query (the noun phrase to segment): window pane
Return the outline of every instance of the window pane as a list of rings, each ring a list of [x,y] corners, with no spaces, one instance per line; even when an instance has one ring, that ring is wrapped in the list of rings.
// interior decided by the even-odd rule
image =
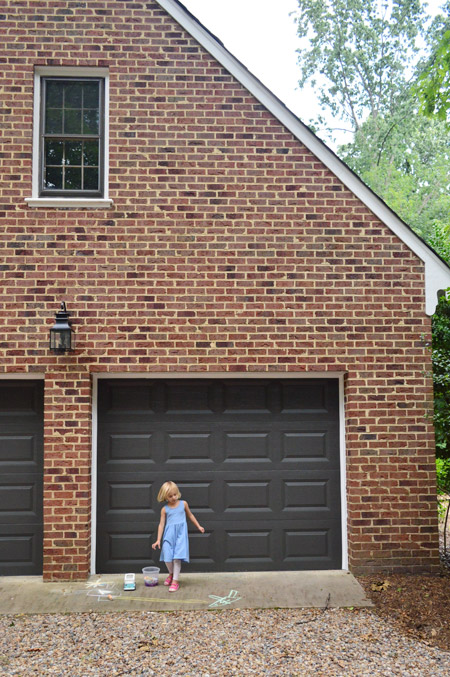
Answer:
[[[83,111],[83,134],[98,134],[99,128],[99,111],[95,109],[89,109]]]
[[[83,108],[99,108],[99,85],[96,81],[95,83],[85,83],[83,86]]]
[[[74,109],[82,109],[82,83],[74,83],[72,84],[66,84],[65,88],[64,105],[65,108]]]
[[[83,147],[83,164],[86,166],[98,166],[98,152],[99,150],[97,141],[85,141]]]
[[[47,189],[62,189],[62,167],[60,168],[55,167],[51,167],[46,169],[45,174],[44,187]]]
[[[99,190],[98,172],[98,168],[84,168],[84,184],[83,188],[86,190]]]
[[[80,141],[78,142],[66,142],[65,165],[76,165],[81,166],[82,152],[82,142]]]
[[[52,134],[60,134],[62,131],[62,109],[47,109],[46,113],[45,126],[45,132]]]
[[[63,161],[63,142],[47,140],[45,144],[45,165],[62,165]]]
[[[63,83],[59,82],[51,81],[47,81],[46,88],[46,107],[51,108],[62,108],[63,104]]]
[[[64,188],[67,190],[81,190],[82,187],[81,182],[81,168],[66,168],[65,173],[65,184]]]
[[[81,110],[71,109],[66,109],[64,112],[64,130],[63,130],[65,134],[81,134]]]
[[[95,78],[51,78],[46,78],[42,91],[45,97],[41,132],[42,152],[41,162],[42,172],[42,191],[46,191],[64,194],[73,191],[84,191],[98,194],[101,190],[101,133],[102,125],[101,94],[103,90],[101,81]]]

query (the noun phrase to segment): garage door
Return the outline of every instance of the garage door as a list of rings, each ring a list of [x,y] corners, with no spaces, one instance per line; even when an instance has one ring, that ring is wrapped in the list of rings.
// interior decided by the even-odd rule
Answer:
[[[304,379],[156,380],[149,381],[99,381],[97,573],[136,571],[152,563],[151,543],[155,541],[160,509],[156,497],[161,484],[168,480],[175,481],[206,533],[202,535],[190,528],[191,571],[284,570],[341,568],[338,382],[332,379]]]
[[[42,503],[43,481],[43,382],[19,381],[0,381],[0,575],[42,575],[43,510]]]

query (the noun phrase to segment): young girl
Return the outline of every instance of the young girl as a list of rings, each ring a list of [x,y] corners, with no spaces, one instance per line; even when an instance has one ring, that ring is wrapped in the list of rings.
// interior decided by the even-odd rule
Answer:
[[[162,539],[162,548],[159,560],[165,561],[169,574],[163,585],[169,586],[169,592],[176,592],[179,588],[179,576],[181,569],[181,561],[189,562],[189,551],[188,532],[186,515],[202,534],[206,530],[200,525],[190,510],[188,504],[184,501],[180,501],[181,494],[176,484],[170,481],[163,484],[157,497],[158,502],[166,501],[167,505],[161,509],[161,517],[158,529],[158,536],[156,542],[151,545],[153,549],[160,548]]]

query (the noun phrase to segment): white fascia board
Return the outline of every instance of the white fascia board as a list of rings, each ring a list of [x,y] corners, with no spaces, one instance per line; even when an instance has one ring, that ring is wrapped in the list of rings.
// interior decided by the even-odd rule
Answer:
[[[157,0],[158,4],[164,9],[231,74],[251,93],[351,191],[358,198],[425,263],[426,313],[432,315],[436,307],[438,291],[450,287],[450,268],[369,188],[345,164],[264,85],[209,32],[191,16],[189,12],[174,0]]]

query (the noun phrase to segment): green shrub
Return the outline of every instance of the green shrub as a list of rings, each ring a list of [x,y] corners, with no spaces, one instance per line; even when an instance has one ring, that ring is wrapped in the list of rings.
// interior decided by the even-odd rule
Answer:
[[[432,351],[434,395],[434,414],[433,419],[436,436],[436,456],[440,458],[450,458],[450,301],[443,294],[439,300],[435,313],[432,319],[432,339],[431,343]]]
[[[447,525],[449,520],[450,508],[449,493],[450,495],[450,459],[436,458],[437,482],[438,506],[439,517],[444,523],[444,557],[446,556],[447,550]]]
[[[437,491],[438,495],[450,493],[450,459],[437,458],[436,461],[437,483]]]

